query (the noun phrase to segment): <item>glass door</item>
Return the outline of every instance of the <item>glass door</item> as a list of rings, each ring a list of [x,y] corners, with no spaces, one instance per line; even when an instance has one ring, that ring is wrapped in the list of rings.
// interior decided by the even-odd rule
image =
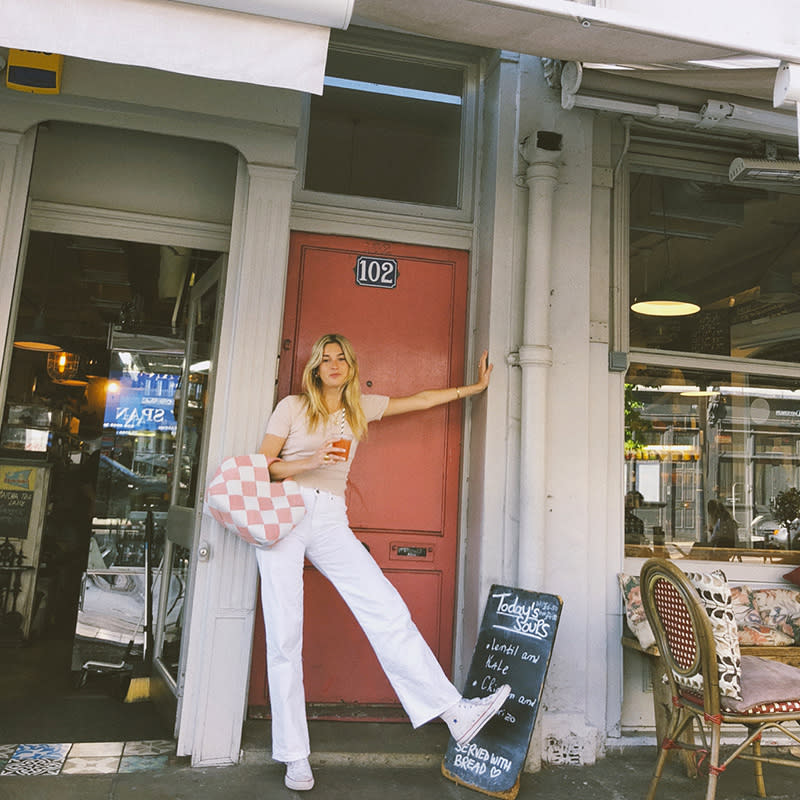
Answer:
[[[170,482],[170,501],[166,522],[164,549],[154,588],[154,648],[151,695],[169,719],[175,719],[182,693],[187,646],[188,615],[193,576],[194,540],[199,514],[198,489],[206,470],[206,446],[210,413],[209,399],[212,394],[221,310],[224,257],[220,258],[190,289],[184,360],[178,387],[175,393],[175,413],[177,424],[174,461]]]

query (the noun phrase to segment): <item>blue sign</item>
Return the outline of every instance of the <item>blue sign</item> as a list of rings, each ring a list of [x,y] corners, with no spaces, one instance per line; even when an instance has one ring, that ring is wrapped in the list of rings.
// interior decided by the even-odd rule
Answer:
[[[104,426],[122,432],[161,431],[176,433],[177,425],[173,411],[175,394],[180,376],[176,374],[123,372],[117,376],[111,376],[111,380],[118,382],[119,391],[107,393]]]

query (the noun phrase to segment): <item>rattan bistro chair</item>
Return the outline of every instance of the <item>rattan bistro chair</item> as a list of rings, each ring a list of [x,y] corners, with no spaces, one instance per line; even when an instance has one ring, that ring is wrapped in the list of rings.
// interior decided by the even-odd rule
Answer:
[[[708,769],[706,800],[714,800],[719,776],[734,759],[740,758],[754,761],[756,789],[760,797],[766,797],[762,762],[800,767],[800,760],[763,755],[761,748],[761,734],[767,729],[775,727],[799,743],[800,737],[786,728],[786,723],[800,721],[800,669],[774,661],[746,655],[742,656],[741,701],[732,701],[720,694],[715,642],[711,622],[698,594],[684,573],[668,560],[652,558],[643,565],[640,576],[642,602],[664,664],[673,699],[673,711],[665,739],[660,744],[659,755],[646,800],[653,800],[669,751],[676,748],[693,750],[699,767]],[[721,728],[722,724],[738,724],[747,727],[747,737],[722,760],[720,756]],[[702,689],[685,688],[698,675],[702,675]]]

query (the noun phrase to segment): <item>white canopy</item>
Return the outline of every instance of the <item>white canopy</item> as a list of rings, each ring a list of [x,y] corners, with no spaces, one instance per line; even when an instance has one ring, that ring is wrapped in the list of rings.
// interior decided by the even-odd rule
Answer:
[[[330,26],[348,26],[353,0],[206,0],[188,3],[171,0],[33,0],[0,0],[0,46],[57,53],[98,61],[152,68],[190,75],[279,87],[320,94],[322,89]]]
[[[794,61],[800,59],[800,26],[797,21],[796,0],[762,0],[757,5],[750,0],[669,0],[606,0],[603,8],[567,0],[405,0],[354,0],[354,21],[362,20],[446,40],[571,61],[617,64],[664,65],[723,58],[741,54],[756,54]]]

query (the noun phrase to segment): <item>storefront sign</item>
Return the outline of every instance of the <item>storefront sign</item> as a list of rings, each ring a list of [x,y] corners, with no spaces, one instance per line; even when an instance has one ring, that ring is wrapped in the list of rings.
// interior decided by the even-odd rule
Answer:
[[[398,272],[396,260],[372,256],[358,256],[355,269],[356,285],[392,289],[396,287]]]
[[[158,431],[175,432],[177,428],[174,412],[174,396],[179,380],[179,375],[173,374],[149,373],[140,372],[134,375],[129,373],[113,376],[120,387],[118,391],[107,395],[103,426],[123,432]]]
[[[485,696],[506,683],[511,686],[511,694],[501,710],[469,744],[458,746],[451,738],[442,766],[442,774],[454,781],[492,796],[511,799],[516,797],[539,706],[563,602],[558,596],[495,585],[490,590],[464,692],[465,697]]]

